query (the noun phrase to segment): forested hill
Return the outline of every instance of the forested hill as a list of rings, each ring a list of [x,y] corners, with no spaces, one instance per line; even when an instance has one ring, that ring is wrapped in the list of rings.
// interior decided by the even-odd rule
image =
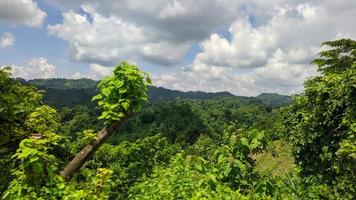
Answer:
[[[259,95],[256,98],[264,103],[264,104],[273,108],[284,106],[288,105],[292,103],[292,99],[291,96],[277,94],[275,93],[263,93]]]
[[[227,93],[184,92],[154,87],[146,88],[152,81],[138,66],[123,61],[115,67],[113,75],[99,82],[87,79],[72,80],[68,79],[34,80],[30,81],[20,80],[24,85],[11,78],[11,68],[0,68],[0,198],[4,200],[37,199],[95,199],[99,200],[184,199],[190,200],[203,199],[290,199],[341,200],[356,199],[356,136],[356,41],[348,39],[324,42],[325,48],[313,62],[317,67],[319,76],[307,78],[304,84],[304,92],[292,98],[276,94],[262,94],[256,97],[235,96]],[[149,89],[151,103],[146,103]],[[37,87],[47,91],[45,97]],[[97,106],[90,102],[93,95]],[[271,107],[289,104],[280,108]]]
[[[44,102],[55,106],[56,107],[60,107],[78,105],[95,105],[91,103],[91,99],[97,92],[96,86],[99,82],[97,81],[85,78],[81,79],[69,79],[58,78],[54,79],[40,79],[28,80],[18,79],[21,83],[33,85],[46,91],[44,98]],[[148,95],[149,95],[150,102],[157,102],[172,101],[178,99],[186,99],[205,100],[223,97],[234,97],[239,98],[228,92],[219,92],[213,93],[209,92],[195,91],[183,92],[181,91],[168,89],[160,87],[150,86]],[[255,98],[268,106],[274,108],[291,104],[291,97],[283,95],[267,93],[263,93]]]
[[[198,91],[194,91],[184,92],[176,90],[172,90],[160,87],[156,87],[153,86],[149,87],[149,97],[151,102],[170,101],[178,99],[176,98],[185,99],[191,99],[204,100],[216,98],[221,97],[233,97],[234,95],[228,92],[219,92],[215,93]]]

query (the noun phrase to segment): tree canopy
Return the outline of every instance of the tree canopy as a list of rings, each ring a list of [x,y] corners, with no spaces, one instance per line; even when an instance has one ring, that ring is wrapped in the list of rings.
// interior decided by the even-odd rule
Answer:
[[[318,67],[318,71],[321,75],[307,80],[305,84],[305,90],[303,94],[295,98],[286,119],[286,126],[290,132],[290,138],[294,147],[294,152],[297,162],[301,167],[303,175],[309,176],[311,175],[330,185],[340,185],[334,187],[342,194],[356,192],[355,184],[356,154],[356,118],[356,42],[348,39],[341,39],[343,40],[330,41],[323,43],[328,49],[319,53],[319,57],[313,61]]]
[[[93,99],[99,106],[87,104],[51,107],[43,102],[43,92],[21,80],[12,79],[8,68],[0,69],[0,166],[2,170],[0,189],[3,199],[178,199],[354,199],[356,192],[356,105],[356,41],[348,39],[323,42],[323,49],[312,63],[318,70],[318,75],[307,79],[304,84],[304,92],[291,98],[274,94],[262,94],[257,97],[241,97],[219,94],[204,94],[201,98],[173,99],[171,91],[166,93],[167,101],[147,102],[151,79],[135,65],[125,62],[118,64],[110,77],[104,78],[99,84],[89,80],[76,81],[60,80],[50,80],[53,88],[45,88],[46,80],[39,80],[42,89],[57,89],[63,86],[71,90],[76,88],[85,89],[84,84],[99,86]],[[195,95],[200,93],[187,93],[186,96]],[[78,98],[75,94],[67,98]],[[54,95],[67,94],[60,92]]]

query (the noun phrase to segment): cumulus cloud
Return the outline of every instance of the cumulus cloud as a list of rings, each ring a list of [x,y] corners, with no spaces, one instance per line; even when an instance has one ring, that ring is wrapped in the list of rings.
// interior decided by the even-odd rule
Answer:
[[[10,65],[12,72],[13,77],[20,77],[25,79],[29,79],[44,78],[44,79],[53,78],[55,75],[55,66],[48,63],[46,59],[42,57],[38,58],[35,58],[31,60],[26,64],[23,66]]]
[[[41,26],[47,14],[39,8],[36,2],[32,0],[22,0],[18,1],[10,0],[0,0],[0,21],[3,21],[8,23],[17,25],[18,24],[23,24],[28,26],[37,27]]]
[[[202,52],[198,53],[192,64],[185,67],[185,72],[177,72],[173,74],[162,74],[154,77],[157,83],[175,89],[190,90],[221,91],[226,90],[239,95],[256,95],[262,92],[276,92],[286,94],[299,93],[303,90],[302,83],[310,76],[317,75],[316,68],[309,63],[320,50],[320,44],[324,41],[347,37],[356,38],[356,31],[353,25],[353,16],[356,16],[356,4],[348,1],[341,1],[336,4],[331,1],[317,1],[313,4],[308,2],[293,5],[286,3],[264,11],[269,13],[264,15],[255,12],[259,6],[256,1],[254,10],[246,17],[240,17],[233,22],[229,29],[231,38],[226,38],[217,34],[213,34],[201,43]],[[258,23],[250,19],[254,14]],[[259,19],[262,17],[269,17],[266,19]]]
[[[105,65],[114,64],[121,60],[126,60],[145,61],[163,66],[177,65],[181,62],[190,46],[195,42],[199,42],[210,35],[214,31],[229,24],[235,18],[238,5],[235,1],[228,1],[214,0],[208,3],[203,0],[192,1],[182,0],[174,0],[170,1],[162,0],[156,0],[152,1],[148,4],[138,0],[126,0],[118,2],[105,0],[100,2],[94,1],[88,1],[82,2],[81,12],[68,11],[63,14],[63,21],[61,24],[49,25],[48,28],[49,33],[55,35],[68,42],[68,53],[71,59],[77,61],[91,63],[99,63]],[[61,2],[75,7],[79,3]]]
[[[88,74],[88,77],[96,80],[101,79],[104,77],[112,75],[113,67],[104,66],[99,64],[94,63],[96,64],[90,64],[90,70]]]
[[[121,60],[129,60],[166,66],[180,66],[185,55],[191,46],[198,43],[201,49],[192,62],[184,66],[184,70],[172,70],[168,73],[158,72],[152,76],[157,85],[182,90],[228,91],[240,95],[254,95],[264,92],[277,92],[287,94],[298,93],[303,90],[302,84],[306,77],[316,75],[316,68],[309,63],[320,50],[320,45],[323,41],[346,37],[356,39],[356,32],[353,20],[356,15],[356,2],[347,0],[334,1],[330,0],[272,0],[268,1],[252,0],[213,0],[208,3],[203,0],[192,1],[188,0],[153,0],[148,4],[138,0],[124,0],[116,2],[105,0],[99,2],[92,0],[61,1],[51,0],[76,11],[80,4],[81,12],[67,11],[63,13],[63,23],[48,26],[48,32],[68,42],[68,54],[72,60],[91,64],[89,73],[91,77],[99,78],[109,73],[105,67],[116,63]],[[229,33],[221,34],[221,31]]]
[[[13,46],[15,42],[15,36],[14,36],[10,33],[4,33],[0,38],[0,48],[5,48]]]
[[[217,34],[212,34],[209,39],[201,43],[203,51],[197,55],[196,62],[217,66],[228,67],[247,67],[259,65],[267,58],[267,52],[273,46],[275,46],[276,35],[271,33],[274,31],[269,27],[262,27],[259,29],[253,28],[250,22],[246,19],[239,19],[232,24],[229,30],[232,36],[231,42],[227,39],[222,37]]]
[[[72,79],[76,79],[87,78],[96,80],[100,80],[105,77],[110,76],[112,75],[113,67],[104,66],[96,63],[92,64],[90,64],[89,69],[85,72],[84,73],[76,72],[71,76]]]
[[[315,56],[321,42],[339,37],[344,33],[351,33],[354,38],[356,34],[356,30],[351,26],[352,22],[352,15],[356,15],[356,8],[351,12],[345,13],[342,11],[331,15],[326,3],[325,4],[313,5],[306,3],[300,4],[293,7],[287,4],[281,7],[276,7],[274,11],[275,14],[266,22],[258,26],[254,26],[248,18],[239,18],[230,26],[231,41],[216,34],[212,34],[210,38],[202,43],[203,52],[197,55],[196,62],[217,66],[234,67],[249,67],[253,68],[260,67],[268,62],[268,59],[272,58],[276,51],[286,51],[290,54],[289,58],[291,62],[300,62],[305,63]]]
[[[257,88],[255,88],[254,79],[250,76],[236,74],[231,68],[225,68],[219,67],[211,68],[207,67],[206,69],[199,72],[194,71],[172,72],[171,73],[155,74],[152,75],[153,84],[158,86],[162,86],[167,88],[179,90],[184,91],[204,91],[213,92],[226,91],[230,92],[234,94],[243,95],[256,95]]]
[[[104,17],[114,17],[122,20],[126,22],[134,24],[140,27],[144,27],[156,32],[159,30],[159,35],[165,39],[176,40],[174,41],[183,42],[187,40],[192,40],[205,38],[207,36],[218,27],[228,25],[235,16],[240,2],[233,0],[213,0],[208,3],[204,0],[197,0],[193,1],[189,0],[152,0],[149,4],[141,0],[123,0],[119,1],[103,0],[99,2],[94,0],[89,0],[85,1],[56,1],[56,3],[74,6],[74,7],[81,3],[81,7],[87,10],[95,10],[95,12],[100,14]]]
[[[71,78],[74,79],[78,79],[85,78],[85,76],[79,72],[75,72],[72,76]]]

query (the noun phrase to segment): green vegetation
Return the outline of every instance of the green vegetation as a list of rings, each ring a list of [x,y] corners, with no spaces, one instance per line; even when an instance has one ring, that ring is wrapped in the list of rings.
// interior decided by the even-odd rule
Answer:
[[[95,95],[97,95],[97,86],[99,82],[85,78],[72,80],[74,79],[52,78],[54,79],[38,79],[30,80],[16,79],[21,83],[27,85],[31,85],[46,91],[43,96],[43,101],[58,108],[69,107],[76,105],[85,105],[94,108],[95,104],[91,102],[91,98]],[[240,98],[244,99],[244,97],[235,96],[228,92],[222,92],[212,93],[196,91],[185,92],[148,85],[148,98],[150,103],[157,103],[187,99],[192,100],[208,100],[227,97],[234,97],[238,99]],[[273,108],[277,108],[291,104],[292,100],[291,96],[282,95],[273,93],[263,93],[253,98],[260,101],[267,106]]]
[[[305,83],[305,91],[293,98],[274,94],[262,94],[256,97],[239,97],[224,93],[179,92],[150,86],[151,82],[147,74],[141,72],[137,66],[124,62],[116,66],[112,76],[98,82],[87,79],[74,80],[60,79],[27,81],[12,79],[8,69],[0,69],[0,166],[2,170],[0,192],[3,199],[354,199],[356,191],[355,167],[356,159],[356,108],[355,104],[356,70],[356,41],[343,39],[324,43],[329,48],[321,53],[314,61],[321,75],[307,79]],[[57,100],[66,99],[63,103]]]
[[[294,163],[294,159],[292,155],[291,149],[291,145],[285,141],[281,140],[274,140],[270,145],[270,151],[267,151],[260,154],[258,154],[254,157],[256,160],[256,170],[260,173],[265,175],[269,175],[281,177],[285,176],[289,173],[292,172],[294,167],[295,167]]]
[[[355,173],[356,165],[355,161],[356,149],[356,137],[355,133],[356,121],[356,57],[356,41],[343,39],[342,40],[326,42],[323,44],[332,48],[321,52],[319,58],[313,61],[318,67],[321,76],[312,78],[306,81],[305,85],[306,87],[304,94],[295,98],[289,112],[286,116],[286,126],[289,130],[290,134],[290,139],[293,145],[293,151],[297,162],[301,168],[302,176],[311,176],[321,182],[333,188],[336,195],[345,198],[351,198],[350,194],[356,194],[356,178]]]
[[[31,85],[46,91],[43,97],[44,102],[58,108],[69,107],[76,105],[84,105],[93,108],[97,105],[91,102],[92,97],[98,94],[97,85],[100,82],[84,78],[75,80],[71,79],[55,78],[53,79],[36,79],[27,81],[22,79],[16,79],[21,83],[27,85]],[[157,87],[148,85],[148,93],[149,102],[155,103],[160,102],[174,101],[178,99],[189,99],[204,100],[222,97],[231,97],[235,96],[227,92],[210,93],[204,92],[184,92]]]
[[[268,106],[272,107],[273,108],[278,108],[282,106],[286,106],[291,104],[292,102],[292,98],[289,96],[276,94],[274,93],[262,93],[256,97],[257,99],[262,101],[262,102]]]
[[[98,85],[100,93],[92,98],[92,101],[98,101],[98,105],[102,108],[103,111],[98,119],[104,119],[106,124],[110,124],[114,121],[119,121],[127,115],[132,114],[130,113],[136,111],[141,107],[144,102],[148,100],[147,91],[147,85],[152,83],[147,74],[143,74],[136,66],[133,66],[125,62],[123,62],[117,66],[113,72],[115,74],[111,77],[108,77],[102,80]]]

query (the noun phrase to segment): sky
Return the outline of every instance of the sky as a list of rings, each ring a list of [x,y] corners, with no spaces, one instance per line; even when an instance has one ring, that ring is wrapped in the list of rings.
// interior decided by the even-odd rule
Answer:
[[[324,41],[345,38],[356,39],[356,0],[350,0],[187,0],[121,0],[117,1],[107,0],[0,0],[0,66],[11,66],[13,76],[27,79],[42,78],[89,78],[98,80],[111,74],[113,67],[122,61],[127,61],[137,65],[143,70],[151,75],[154,85],[184,91],[205,91],[210,92],[227,91],[236,95],[253,96],[267,92],[285,94],[296,94],[303,91],[303,82],[309,77],[318,75],[316,66],[309,64],[322,48],[320,44]]]

